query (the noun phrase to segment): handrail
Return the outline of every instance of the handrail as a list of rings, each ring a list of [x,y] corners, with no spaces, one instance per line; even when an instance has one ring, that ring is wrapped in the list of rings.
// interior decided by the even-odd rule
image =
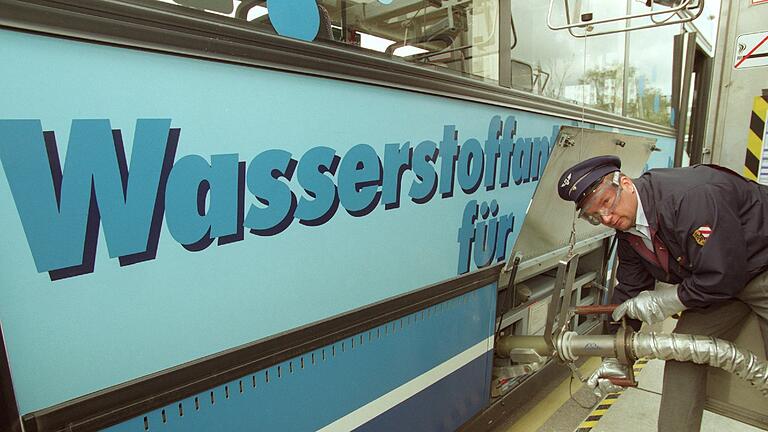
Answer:
[[[625,32],[649,28],[675,24],[679,24],[692,21],[699,17],[703,11],[704,4],[704,0],[697,0],[695,4],[691,5],[694,0],[686,0],[678,6],[667,10],[660,10],[627,15],[588,22],[580,21],[572,24],[568,6],[568,0],[563,0],[566,12],[566,24],[559,26],[552,25],[552,11],[555,0],[550,0],[547,17],[547,24],[550,29],[555,30],[561,30],[568,29],[570,34],[575,37],[580,38]],[[593,27],[597,25],[640,18],[649,17],[654,23],[652,24],[642,25],[614,30],[591,33],[579,34],[575,34],[572,29],[579,27]],[[673,21],[665,20],[661,22],[653,21],[653,16],[669,14],[672,15],[684,10],[691,10],[696,9],[696,14],[690,14],[686,17]],[[651,10],[655,1],[650,0]]]

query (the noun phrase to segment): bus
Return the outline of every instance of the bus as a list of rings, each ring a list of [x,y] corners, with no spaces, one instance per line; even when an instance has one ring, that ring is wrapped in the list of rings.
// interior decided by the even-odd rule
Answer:
[[[535,332],[549,267],[545,262],[568,242],[558,234],[520,251],[526,262],[508,284],[513,248],[526,220],[556,216],[570,224],[572,214],[528,215],[529,204],[565,127],[653,141],[653,150],[643,169],[692,163],[702,156],[696,124],[705,112],[719,1],[668,1],[368,0],[0,0],[0,225],[6,230],[0,249],[0,322],[2,326],[2,429],[11,431],[420,430],[478,429],[563,368],[551,362],[534,371],[508,373],[513,365],[494,357],[494,337],[499,331]],[[586,253],[609,254],[609,235],[593,233],[576,245]],[[581,259],[595,282],[608,282],[601,260]],[[584,288],[583,301],[597,300],[599,290]],[[594,331],[597,320],[579,322],[581,332]],[[518,296],[527,280],[529,296]]]

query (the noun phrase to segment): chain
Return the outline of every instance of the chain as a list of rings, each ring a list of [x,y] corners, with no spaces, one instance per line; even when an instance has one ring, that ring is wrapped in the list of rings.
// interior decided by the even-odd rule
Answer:
[[[573,251],[575,247],[576,239],[576,212],[574,212],[574,215],[572,219],[572,224],[569,239],[569,246],[567,256],[569,258],[573,256]]]
[[[569,384],[569,393],[570,399],[574,401],[577,405],[584,409],[590,409],[596,405],[601,399],[598,397],[592,404],[584,404],[575,398],[572,390],[572,386],[574,379],[582,383],[586,382],[586,378],[582,376],[576,365],[572,362],[565,362],[571,373]],[[586,87],[582,85],[582,113],[580,125],[580,135],[581,137],[579,151],[579,161],[581,161],[584,147],[586,144],[584,141],[585,117],[586,97],[585,91]],[[574,209],[568,247],[567,258],[572,257],[576,241],[576,220],[578,216],[578,210]],[[582,73],[586,73],[587,59],[587,43],[588,37],[584,37],[584,48],[583,69]],[[565,327],[571,318],[570,316],[561,332],[565,332]]]
[[[586,86],[582,85],[582,111],[580,125],[580,135],[581,137],[579,151],[579,161],[581,161],[584,147],[586,145],[584,141],[585,118],[586,96]],[[576,240],[576,222],[578,210],[575,210],[572,219],[572,224],[569,239],[567,258],[569,258],[573,256]],[[587,37],[584,38],[583,67],[582,73],[586,73],[587,59]]]

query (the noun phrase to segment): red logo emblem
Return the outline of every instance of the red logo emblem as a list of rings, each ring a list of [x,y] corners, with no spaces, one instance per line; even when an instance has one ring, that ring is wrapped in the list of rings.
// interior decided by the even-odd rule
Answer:
[[[704,246],[704,245],[711,234],[713,230],[708,225],[704,225],[695,230],[692,235],[694,239],[700,246]]]

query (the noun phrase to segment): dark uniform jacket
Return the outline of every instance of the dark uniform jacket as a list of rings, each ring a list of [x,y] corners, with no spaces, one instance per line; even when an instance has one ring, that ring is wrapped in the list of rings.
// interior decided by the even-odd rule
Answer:
[[[644,291],[654,289],[654,280],[678,285],[678,294],[684,305],[690,308],[703,307],[732,298],[740,292],[748,282],[768,268],[768,187],[750,181],[727,169],[710,165],[698,165],[693,167],[650,170],[637,179],[633,180],[649,224],[655,253],[646,248],[640,237],[624,232],[617,232],[618,240],[617,252],[620,262],[617,272],[618,283],[614,292],[613,303],[620,303]]]

